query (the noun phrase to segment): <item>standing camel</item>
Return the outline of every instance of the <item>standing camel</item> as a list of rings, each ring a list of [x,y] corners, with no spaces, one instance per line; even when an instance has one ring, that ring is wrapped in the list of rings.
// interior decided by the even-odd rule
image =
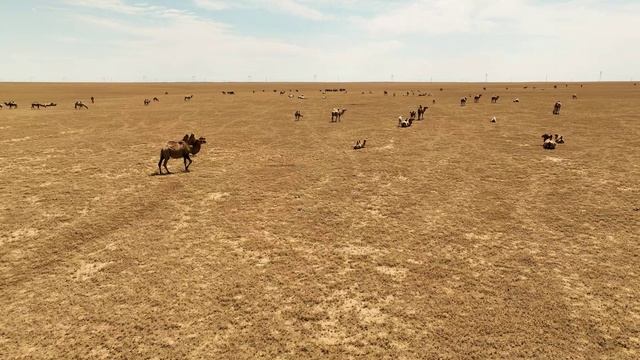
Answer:
[[[428,107],[424,107],[421,105],[419,105],[419,107],[417,111],[418,119],[419,120],[424,120],[424,114],[426,111]]]
[[[466,95],[464,98],[463,96],[460,100],[460,106],[466,106],[467,99]]]
[[[193,95],[189,95],[191,96],[186,96],[184,97],[184,101],[190,101],[193,97]]]
[[[295,120],[298,121],[303,117],[303,116],[299,110],[297,110],[294,114]]]
[[[331,115],[332,115],[331,121],[334,122],[338,122],[341,120],[341,116],[347,111],[347,109],[343,109],[335,108],[332,111]]]
[[[17,109],[18,107],[18,105],[13,101],[9,101],[11,102],[4,102],[5,105],[10,109]]]
[[[559,115],[562,105],[560,101],[558,101],[554,104],[553,113],[555,115]]]
[[[501,96],[492,96],[491,101],[491,103],[497,103],[500,97]]]
[[[150,104],[151,102],[152,101],[148,99],[144,99],[144,105],[146,106]]]
[[[93,96],[89,99],[91,99],[91,103],[94,104],[94,100],[95,100]]]
[[[482,94],[477,94],[479,95],[475,95],[474,98],[474,103],[478,103],[480,99],[482,96]]]
[[[189,136],[185,135],[182,141],[174,142],[176,141],[169,141],[161,150],[159,163],[158,161],[159,174],[162,175],[162,168],[163,166],[168,174],[172,173],[167,168],[167,161],[172,158],[176,159],[181,158],[184,160],[185,172],[190,171],[188,169],[192,162],[189,155],[196,155],[201,149],[201,145],[206,143],[206,138],[202,137],[195,139],[194,133]]]

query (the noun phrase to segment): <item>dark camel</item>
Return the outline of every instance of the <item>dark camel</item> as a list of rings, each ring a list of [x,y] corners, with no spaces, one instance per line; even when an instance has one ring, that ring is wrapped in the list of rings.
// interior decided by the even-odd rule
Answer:
[[[500,97],[501,96],[492,96],[491,101],[491,103],[497,103]]]
[[[353,149],[356,150],[364,148],[366,143],[366,139],[365,138],[361,144],[359,139],[355,145],[354,145]]]
[[[294,114],[295,120],[298,121],[303,117],[303,116],[299,110],[297,110]]]
[[[168,174],[172,173],[167,168],[167,161],[172,158],[176,159],[181,158],[184,160],[185,172],[189,172],[189,167],[192,162],[190,155],[196,155],[201,149],[201,145],[206,143],[206,138],[202,137],[198,139],[195,138],[194,134],[189,135],[184,135],[183,140],[178,142],[170,141],[161,149],[159,163],[158,161],[159,174],[162,175],[162,168],[163,166]]]
[[[76,110],[81,109],[83,108],[88,109],[88,107],[80,101],[76,101],[74,107]]]
[[[559,115],[562,106],[561,102],[557,101],[554,105],[553,114],[555,115]]]

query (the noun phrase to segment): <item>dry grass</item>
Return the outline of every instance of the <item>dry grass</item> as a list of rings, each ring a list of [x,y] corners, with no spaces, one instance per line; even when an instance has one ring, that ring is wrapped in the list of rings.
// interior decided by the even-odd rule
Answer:
[[[376,358],[639,358],[640,346],[639,210],[640,204],[640,88],[624,83],[562,87],[492,84],[485,92],[476,84],[346,84],[349,94],[320,94],[318,84],[218,84],[0,84],[1,100],[16,99],[19,110],[0,109],[0,348],[3,358]],[[190,173],[183,173],[181,160],[169,161],[173,176],[154,176],[161,146],[168,140],[181,138],[185,131],[208,137],[202,152],[195,157]],[[421,103],[431,106],[424,121],[399,130],[396,119]],[[540,135],[546,131],[564,135],[567,143],[550,152],[542,149]],[[98,102],[87,111],[73,111],[73,101],[94,95]],[[272,89],[300,89],[308,100],[292,99],[273,93]],[[429,97],[399,96],[406,89],[430,91],[439,102],[433,106]],[[482,103],[459,107],[459,97],[484,92]],[[331,107],[348,107],[341,123],[329,123]],[[58,102],[58,107],[39,111],[27,109],[31,101]],[[563,100],[562,116],[551,116],[554,100]],[[368,139],[365,150],[351,150],[356,139]],[[144,108],[142,99],[158,96],[161,102]],[[305,115],[301,122],[292,121],[297,108]],[[502,96],[499,104],[489,104],[493,94]],[[382,89],[398,92],[398,96],[382,96]],[[236,90],[236,96],[221,95],[220,90]],[[193,101],[185,104],[182,96],[194,93]]]

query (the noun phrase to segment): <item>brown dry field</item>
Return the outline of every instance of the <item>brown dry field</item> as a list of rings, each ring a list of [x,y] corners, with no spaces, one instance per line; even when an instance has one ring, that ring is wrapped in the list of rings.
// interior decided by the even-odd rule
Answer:
[[[640,87],[629,83],[590,83],[554,89],[552,84],[489,84],[486,92],[477,84],[14,84],[0,83],[0,101],[17,100],[19,110],[0,109],[0,353],[2,358],[214,358],[391,358],[516,358],[637,359],[640,355]],[[170,160],[171,176],[155,176],[160,147],[168,140],[178,140],[189,131],[209,141],[195,158],[189,173],[182,172],[182,160]],[[425,120],[403,130],[397,127],[397,118],[420,104],[430,105]],[[551,152],[541,148],[543,132],[561,133],[568,141]],[[486,94],[480,103],[459,107],[459,97],[480,92]],[[300,100],[272,93],[273,89],[298,89],[309,98]],[[409,89],[432,92],[438,103],[431,105],[431,97],[399,96]],[[332,107],[349,109],[339,124],[329,122]],[[320,87],[346,87],[348,94],[328,93],[323,100]],[[56,101],[57,108],[30,110],[30,103]],[[561,116],[553,117],[551,113],[555,99],[564,102]],[[74,111],[73,101],[83,99],[90,110]],[[355,139],[367,138],[366,149],[353,151]],[[143,106],[143,99],[156,96],[161,102]],[[297,108],[305,115],[301,122],[292,121]],[[502,95],[499,104],[490,104],[490,95]],[[221,95],[220,90],[236,90],[236,96]],[[398,96],[383,96],[382,89],[398,92]],[[182,100],[187,94],[195,94],[190,104]]]

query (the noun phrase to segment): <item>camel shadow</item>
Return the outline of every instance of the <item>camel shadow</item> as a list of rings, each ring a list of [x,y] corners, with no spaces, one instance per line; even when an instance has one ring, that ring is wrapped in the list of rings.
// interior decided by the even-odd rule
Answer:
[[[190,171],[186,171],[182,170],[182,171],[168,173],[164,173],[160,174],[160,173],[154,171],[154,172],[147,175],[150,177],[159,177],[173,175],[185,174],[190,173]]]

